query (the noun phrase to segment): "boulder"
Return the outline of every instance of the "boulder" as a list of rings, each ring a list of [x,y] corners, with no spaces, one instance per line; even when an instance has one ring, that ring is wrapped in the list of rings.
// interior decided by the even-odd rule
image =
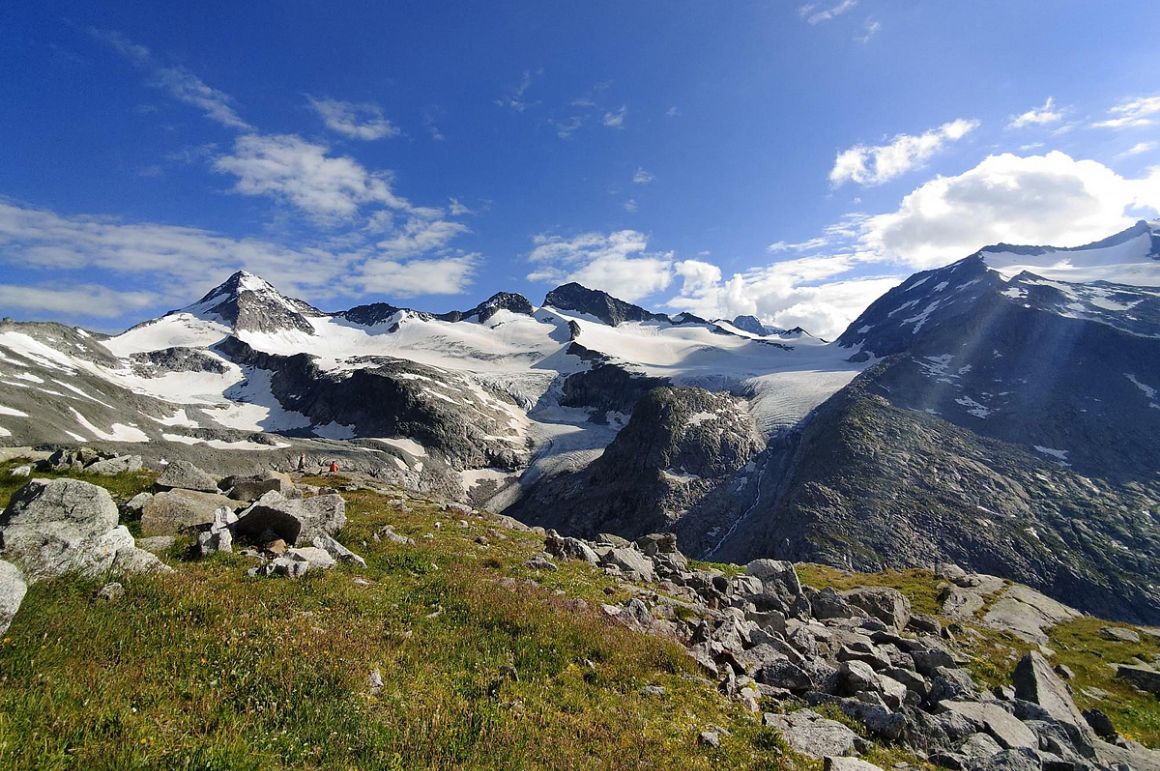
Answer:
[[[366,567],[366,563],[365,559],[347,548],[330,535],[320,534],[315,536],[312,541],[312,545],[324,550],[337,561],[348,564],[352,564],[362,567]]]
[[[318,535],[336,535],[346,523],[344,499],[337,494],[323,495],[302,499],[290,499],[275,490],[265,494],[255,503],[240,513],[234,532],[243,539],[255,540],[267,531],[271,531],[289,544],[309,543]]]
[[[139,471],[144,464],[140,455],[124,455],[96,461],[85,467],[84,473],[105,476],[112,476]]]
[[[1013,676],[1013,682],[1017,698],[1039,705],[1051,718],[1068,726],[1078,732],[1080,736],[1090,738],[1091,732],[1087,722],[1072,698],[1067,686],[1052,669],[1046,659],[1035,650],[1024,655],[1016,667]]]
[[[141,531],[144,536],[167,535],[174,535],[186,530],[197,529],[213,523],[215,511],[224,507],[232,510],[236,502],[219,494],[201,492],[185,489],[174,489],[156,494],[143,505],[141,520]]]
[[[643,580],[651,582],[656,580],[655,570],[652,561],[642,553],[634,548],[618,547],[613,547],[606,552],[601,560],[601,564],[608,565],[614,565],[622,570],[636,572]]]
[[[595,565],[599,562],[599,558],[595,551],[585,542],[577,538],[561,536],[553,530],[549,530],[545,537],[545,551],[550,555],[563,559],[580,559]]]
[[[164,472],[159,476],[155,483],[156,490],[163,491],[177,489],[192,490],[209,493],[215,493],[219,492],[217,480],[188,461],[176,460],[167,465]]]
[[[120,506],[120,512],[122,517],[129,519],[140,519],[142,515],[145,504],[153,497],[151,493],[143,492],[136,495]]]
[[[117,507],[105,489],[78,479],[32,480],[13,495],[8,506],[0,516],[0,541],[3,557],[21,568],[28,583],[73,572],[92,578],[110,570],[129,572],[166,571],[171,570],[153,555],[136,548],[133,538],[125,527],[119,527]]]
[[[953,701],[973,701],[979,698],[980,692],[969,673],[964,669],[940,666],[933,671],[928,694],[931,702],[935,703],[946,700]]]
[[[1141,666],[1131,665],[1119,665],[1117,668],[1116,677],[1125,680],[1138,688],[1160,696],[1160,671]]]
[[[944,701],[939,703],[940,708],[956,713],[980,725],[1005,749],[1024,749],[1037,750],[1039,745],[1038,739],[1031,729],[997,704],[960,701]]]
[[[779,731],[785,740],[795,751],[816,758],[831,756],[842,756],[862,746],[862,741],[858,735],[844,724],[828,719],[809,709],[805,709],[783,714],[766,713],[763,717],[763,724]]]
[[[820,620],[835,619],[864,618],[870,615],[865,611],[853,605],[832,588],[828,587],[819,591],[811,592],[809,596],[811,609],[814,617]]]
[[[1102,627],[1099,632],[1100,636],[1105,639],[1110,641],[1132,643],[1139,643],[1141,639],[1139,634],[1133,630],[1122,627]]]
[[[899,590],[886,587],[863,587],[840,593],[849,604],[866,611],[870,616],[878,619],[896,631],[904,630],[911,617],[911,606],[909,601]]]
[[[983,620],[986,625],[1001,631],[1009,631],[1028,642],[1045,645],[1049,640],[1047,630],[1059,623],[1081,617],[1079,612],[1028,587],[1015,583],[1007,588],[986,613]]]
[[[287,495],[294,487],[293,483],[287,478],[280,476],[271,476],[267,478],[232,478],[225,480],[221,483],[228,492],[228,496],[233,499],[248,502],[256,501],[267,492],[275,491]]]
[[[12,468],[9,472],[9,475],[13,477],[23,478],[27,478],[31,476],[33,469],[31,465],[26,464]]]
[[[4,561],[0,561],[0,634],[4,634],[8,629],[24,598],[27,588],[24,578],[20,570],[14,564]]]

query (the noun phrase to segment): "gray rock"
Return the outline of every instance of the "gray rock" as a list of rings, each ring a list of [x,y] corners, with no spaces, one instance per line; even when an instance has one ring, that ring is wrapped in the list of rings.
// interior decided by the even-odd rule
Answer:
[[[389,524],[377,529],[373,535],[375,541],[383,540],[400,545],[415,545],[415,540],[397,533]]]
[[[944,700],[957,701],[974,701],[979,698],[980,692],[969,673],[964,669],[941,666],[933,671],[930,683],[929,698],[932,703],[937,703]]]
[[[956,713],[983,726],[990,735],[1005,749],[1038,749],[1038,740],[1033,731],[999,705],[987,703],[956,701],[944,701],[939,704],[940,708]]]
[[[1141,666],[1131,665],[1118,665],[1116,673],[1116,677],[1127,681],[1139,689],[1160,695],[1160,671]]]
[[[546,555],[542,554],[538,554],[524,563],[525,566],[535,570],[550,572],[558,569],[556,565],[548,559]]]
[[[4,561],[0,561],[0,634],[6,633],[22,602],[27,590],[24,578],[19,569],[11,563]]]
[[[136,539],[136,546],[139,548],[154,554],[166,551],[173,546],[176,541],[175,536],[154,536]]]
[[[984,624],[1001,631],[1009,631],[1027,641],[1037,644],[1046,644],[1048,640],[1047,630],[1059,623],[1081,617],[1079,612],[1028,587],[1018,584],[1013,584],[1005,590],[984,616]]]
[[[699,735],[699,742],[704,745],[713,748],[719,748],[720,744],[720,740],[719,733],[715,731],[702,731]]]
[[[1128,743],[1126,747],[1099,740],[1094,742],[1097,759],[1103,766],[1136,771],[1160,771],[1160,751],[1150,750],[1138,744]]]
[[[252,502],[261,498],[265,493],[273,491],[288,494],[293,487],[288,481],[278,477],[265,479],[255,478],[232,480],[232,485],[228,488],[228,496],[233,499],[248,502]]]
[[[636,572],[643,580],[651,582],[656,580],[655,570],[652,561],[642,553],[633,548],[613,547],[606,552],[601,560],[601,564],[614,565],[623,570]]]
[[[302,499],[291,499],[276,491],[265,493],[256,503],[240,513],[235,532],[240,538],[254,540],[269,530],[285,540],[287,544],[308,543],[317,535],[336,535],[346,523],[345,502],[339,495],[323,495]]]
[[[824,771],[884,771],[878,766],[858,758],[838,756],[826,756],[824,759]]]
[[[182,489],[174,489],[153,495],[143,506],[141,518],[141,531],[144,536],[167,535],[175,535],[179,533],[204,527],[213,523],[215,511],[223,507],[231,508],[237,503],[223,495]]]
[[[144,464],[140,455],[124,455],[97,461],[85,467],[84,473],[105,476],[112,476],[139,471]]]
[[[880,620],[895,631],[900,631],[905,628],[911,617],[911,608],[909,600],[897,589],[882,587],[863,587],[840,593],[842,597],[850,604],[863,610],[871,616]]]
[[[142,516],[144,507],[153,496],[151,493],[143,492],[138,494],[120,506],[120,512],[123,517],[130,519],[138,519]]]
[[[10,476],[20,478],[26,478],[30,476],[33,470],[32,466],[27,464],[15,467],[9,471]]]
[[[1099,632],[1100,636],[1106,640],[1130,643],[1139,643],[1141,639],[1138,633],[1133,630],[1122,627],[1102,627]]]
[[[209,493],[217,493],[219,489],[217,480],[188,461],[177,460],[168,464],[165,469],[155,482],[155,487],[160,491],[179,489],[191,490]]]
[[[0,540],[3,546],[3,557],[20,567],[29,583],[74,572],[87,577],[96,577],[109,570],[130,572],[170,571],[153,555],[137,548],[127,528],[117,526],[117,507],[105,489],[78,479],[32,480],[15,494],[0,518]]]
[[[563,559],[579,559],[594,564],[599,563],[599,558],[595,551],[585,542],[577,538],[560,536],[555,530],[550,530],[546,533],[545,542],[545,551],[552,556]]]
[[[306,546],[289,549],[284,556],[290,559],[309,563],[311,568],[324,569],[332,569],[338,562],[324,549],[312,546]]]
[[[1107,714],[1097,709],[1083,711],[1083,716],[1088,724],[1098,737],[1113,742],[1118,735],[1113,722]]]
[[[844,755],[855,750],[860,742],[858,735],[844,724],[822,717],[814,711],[806,709],[784,714],[766,713],[763,717],[763,724],[778,730],[790,746],[797,752],[817,758]]]
[[[96,594],[97,598],[104,600],[107,602],[113,602],[121,598],[125,592],[124,586],[118,582],[111,582],[104,585]]]
[[[869,617],[867,612],[853,605],[832,588],[828,587],[819,591],[813,592],[808,595],[813,615],[819,620],[860,618]]]
[[[1058,677],[1044,657],[1036,651],[1026,653],[1017,665],[1013,674],[1013,681],[1017,698],[1039,705],[1051,718],[1075,729],[1081,736],[1090,737],[1091,732],[1086,720],[1074,701],[1066,684]]]
[[[337,561],[347,564],[352,564],[361,567],[366,567],[366,562],[364,558],[350,550],[339,542],[332,536],[320,534],[314,537],[312,545],[324,550]]]

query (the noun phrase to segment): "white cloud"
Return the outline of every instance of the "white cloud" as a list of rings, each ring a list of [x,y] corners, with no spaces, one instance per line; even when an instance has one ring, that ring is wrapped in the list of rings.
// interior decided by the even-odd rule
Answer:
[[[817,2],[806,3],[798,8],[799,15],[812,25],[831,20],[853,9],[858,4],[858,0],[840,0],[836,4],[823,7]]]
[[[1111,128],[1124,128],[1143,127],[1153,125],[1160,110],[1160,95],[1131,99],[1111,107],[1108,111],[1109,118],[1093,124],[1098,127]]]
[[[136,311],[155,306],[162,297],[156,293],[145,291],[119,291],[95,284],[69,284],[62,286],[55,283],[50,286],[0,285],[0,307],[25,311],[58,314],[69,316],[75,314],[78,308],[84,308],[87,316],[94,318],[117,318],[129,311]]]
[[[888,144],[876,146],[858,145],[838,153],[829,176],[831,183],[838,186],[849,180],[861,185],[876,185],[897,177],[923,164],[942,149],[947,143],[957,141],[979,126],[977,120],[957,119],[917,136],[902,134],[898,135]]]
[[[690,312],[706,318],[732,318],[738,315],[755,315],[764,322],[780,328],[801,327],[814,334],[830,339],[839,335],[850,322],[876,298],[900,281],[901,276],[883,276],[856,278],[843,277],[855,266],[856,256],[847,254],[785,260],[723,279],[720,269],[708,263],[689,261],[677,263],[676,268],[683,281],[680,293],[666,303],[667,307]]]
[[[897,211],[872,217],[863,221],[862,247],[917,268],[938,266],[971,254],[983,246],[997,242],[1073,246],[1097,240],[1130,225],[1143,210],[1154,212],[1160,209],[1160,168],[1141,179],[1126,179],[1094,160],[1075,160],[1060,151],[1039,156],[1021,157],[1011,154],[989,156],[972,169],[958,176],[934,178],[904,197]]]
[[[622,128],[627,114],[627,106],[625,105],[616,110],[605,112],[602,119],[603,126],[611,128]]]
[[[383,114],[382,109],[373,104],[365,103],[361,104],[329,99],[316,99],[308,96],[309,104],[321,118],[329,129],[349,138],[371,141],[396,136],[401,132]]]
[[[428,294],[460,294],[471,285],[475,272],[481,261],[479,254],[462,255],[436,258],[406,260],[402,261],[373,259],[365,264],[358,278],[367,293],[384,293],[400,297],[409,297]]]
[[[633,175],[632,180],[634,184],[643,185],[651,183],[654,179],[654,175],[648,171],[641,167],[638,167]]]
[[[788,251],[808,251],[822,248],[829,244],[829,239],[825,237],[816,237],[799,242],[789,242],[782,240],[772,243],[767,248],[767,252],[774,253]]]
[[[1055,108],[1053,97],[1049,96],[1042,107],[1031,109],[1017,116],[1013,116],[1008,124],[1009,128],[1016,129],[1031,126],[1040,126],[1058,122],[1062,117],[1062,112]]]
[[[1146,141],[1137,143],[1117,156],[1119,158],[1124,158],[1148,153],[1154,150],[1159,146],[1157,142],[1153,141]]]
[[[668,108],[665,113],[666,117],[672,118],[674,117],[678,117],[681,113],[678,107],[674,105]]]
[[[628,199],[623,205],[624,210],[629,213],[635,213],[638,209],[638,202],[634,199]]]
[[[90,29],[90,34],[109,45],[136,67],[148,73],[150,85],[168,91],[173,98],[202,110],[206,117],[226,127],[244,130],[250,129],[249,124],[239,117],[233,105],[233,100],[227,94],[209,86],[195,75],[183,67],[158,65],[148,48],[130,41],[116,31]]]
[[[508,94],[496,100],[495,102],[497,106],[506,107],[521,113],[525,111],[528,105],[526,98],[526,93],[532,85],[536,76],[542,74],[542,70],[535,71],[525,70],[522,75],[520,83]]]
[[[455,238],[470,230],[461,223],[438,219],[427,219],[419,217],[411,217],[389,238],[376,244],[386,255],[393,257],[410,257],[445,247]]]
[[[671,282],[673,274],[672,253],[647,253],[648,237],[638,231],[622,230],[607,234],[592,232],[569,238],[551,234],[540,234],[533,237],[534,248],[527,257],[536,267],[528,276],[528,280],[558,284],[574,281],[590,288],[604,290],[621,299],[633,301],[667,288]]]
[[[127,223],[103,217],[62,216],[52,212],[0,201],[0,263],[50,273],[59,284],[31,291],[22,303],[0,299],[0,306],[40,308],[83,316],[114,318],[165,301],[170,307],[185,305],[240,267],[262,276],[289,294],[316,301],[342,296],[356,298],[368,293],[381,292],[401,296],[454,293],[467,288],[482,257],[446,252],[446,242],[460,232],[414,216],[381,244],[367,243],[364,237],[347,237],[313,245],[292,247],[259,239],[229,237],[201,229],[152,223]],[[70,282],[69,271],[98,271],[110,281],[125,280],[150,289],[124,292]],[[424,250],[441,250],[445,253],[416,258]],[[80,299],[70,306],[66,301],[67,292]]]
[[[570,139],[582,125],[583,121],[581,117],[577,116],[572,116],[562,120],[549,120],[549,123],[555,127],[558,138],[566,140]]]
[[[855,40],[860,43],[865,44],[869,42],[881,29],[881,24],[878,20],[867,19],[864,25],[863,34],[856,36]]]
[[[376,204],[399,209],[407,209],[409,204],[391,192],[388,175],[371,173],[351,157],[328,155],[328,148],[293,135],[267,135],[247,134],[237,138],[232,155],[221,156],[213,163],[216,171],[235,175],[237,179],[234,190],[240,194],[271,196],[297,207],[318,222],[327,223],[351,219],[364,204]]]

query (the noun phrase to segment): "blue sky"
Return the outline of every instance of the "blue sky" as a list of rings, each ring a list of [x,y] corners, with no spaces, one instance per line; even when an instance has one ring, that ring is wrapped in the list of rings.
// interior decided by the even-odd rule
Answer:
[[[874,297],[912,271],[952,261],[992,241],[1077,244],[1107,235],[1160,208],[1160,58],[1150,31],[1160,26],[1160,6],[1152,2],[890,2],[878,0],[795,2],[316,2],[254,3],[68,2],[18,0],[0,5],[0,267],[0,313],[22,319],[59,319],[110,331],[188,303],[242,266],[328,311],[378,299],[433,310],[469,307],[497,290],[520,291],[536,302],[555,284],[574,279],[654,308],[721,317],[751,312],[772,323],[835,335]]]

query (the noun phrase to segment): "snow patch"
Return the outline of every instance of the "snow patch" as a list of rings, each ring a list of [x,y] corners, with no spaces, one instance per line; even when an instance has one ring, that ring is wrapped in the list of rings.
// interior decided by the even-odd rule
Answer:
[[[27,413],[2,405],[0,405],[0,415],[15,417],[27,418],[28,417]]]
[[[75,409],[70,407],[71,411],[79,424],[93,434],[95,438],[107,441],[114,441],[135,443],[148,442],[150,437],[135,426],[118,423],[113,423],[108,431],[104,431],[98,428]]]

